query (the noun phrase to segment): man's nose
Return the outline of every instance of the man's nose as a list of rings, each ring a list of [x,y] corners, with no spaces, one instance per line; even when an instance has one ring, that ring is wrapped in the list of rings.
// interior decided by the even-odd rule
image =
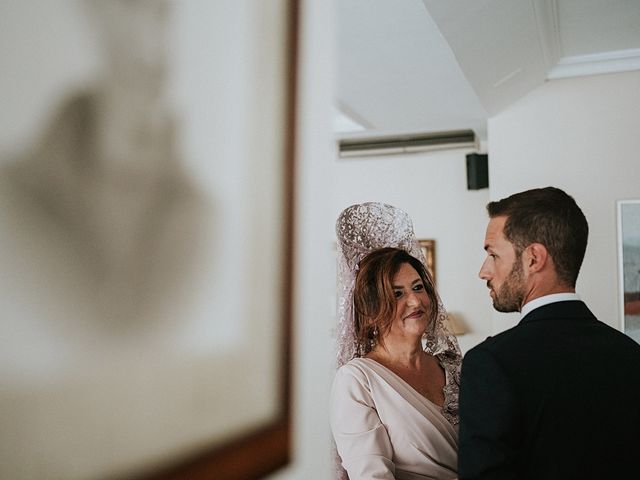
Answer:
[[[479,278],[481,278],[483,280],[489,280],[490,277],[489,272],[486,266],[486,259],[481,266],[480,270],[478,274]]]

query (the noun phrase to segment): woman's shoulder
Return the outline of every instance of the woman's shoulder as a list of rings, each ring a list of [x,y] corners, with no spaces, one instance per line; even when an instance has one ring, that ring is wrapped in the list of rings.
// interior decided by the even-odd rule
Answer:
[[[336,372],[334,381],[334,385],[339,384],[343,384],[356,383],[362,385],[368,385],[370,382],[370,378],[372,371],[370,364],[371,361],[365,358],[358,357],[351,360],[339,368]]]
[[[352,359],[337,370],[337,374],[344,375],[348,375],[360,377],[364,375],[371,370],[370,363],[372,361],[364,357],[357,357]]]
[[[362,404],[368,405],[373,403],[371,373],[367,367],[367,359],[355,358],[339,368],[335,375],[331,391],[331,396],[334,402],[343,405],[344,399],[350,399]]]

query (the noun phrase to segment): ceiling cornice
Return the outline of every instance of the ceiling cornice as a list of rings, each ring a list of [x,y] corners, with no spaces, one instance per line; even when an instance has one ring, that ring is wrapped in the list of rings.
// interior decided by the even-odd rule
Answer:
[[[631,49],[584,55],[565,56],[560,31],[558,4],[558,0],[530,0],[536,21],[537,30],[544,61],[547,69],[546,80],[554,79],[639,70],[640,66],[640,49]]]
[[[547,74],[547,79],[555,79],[582,76],[609,73],[616,73],[630,71],[640,70],[640,49],[629,49],[617,51],[600,53],[595,54],[572,56],[560,58],[558,64],[549,70]]]

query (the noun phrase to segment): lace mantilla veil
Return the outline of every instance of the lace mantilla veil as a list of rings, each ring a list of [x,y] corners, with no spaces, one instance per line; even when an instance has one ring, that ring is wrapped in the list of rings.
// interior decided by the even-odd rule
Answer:
[[[358,342],[355,332],[353,305],[353,293],[359,262],[370,252],[379,248],[394,247],[403,249],[426,265],[425,259],[415,236],[411,220],[405,212],[395,207],[381,203],[369,202],[350,206],[341,213],[336,224],[338,254],[337,275],[337,315],[338,319],[336,335],[337,351],[337,369],[354,358],[363,356],[366,352],[366,346]],[[447,314],[439,296],[437,317],[431,321],[425,336],[426,343],[425,351],[437,357],[446,372],[447,382],[444,391],[445,400],[442,412],[446,419],[453,425],[458,424],[458,396],[461,360],[461,355],[457,340],[447,329],[445,325]]]

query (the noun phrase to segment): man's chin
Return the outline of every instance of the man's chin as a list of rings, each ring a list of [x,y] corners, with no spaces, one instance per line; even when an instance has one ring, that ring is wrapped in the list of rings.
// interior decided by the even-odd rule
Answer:
[[[504,313],[510,313],[519,311],[519,307],[518,306],[508,305],[503,304],[498,302],[494,300],[493,305],[494,309],[499,312]]]
[[[516,309],[513,309],[494,304],[494,309],[499,312],[502,313],[509,313],[517,311]]]

